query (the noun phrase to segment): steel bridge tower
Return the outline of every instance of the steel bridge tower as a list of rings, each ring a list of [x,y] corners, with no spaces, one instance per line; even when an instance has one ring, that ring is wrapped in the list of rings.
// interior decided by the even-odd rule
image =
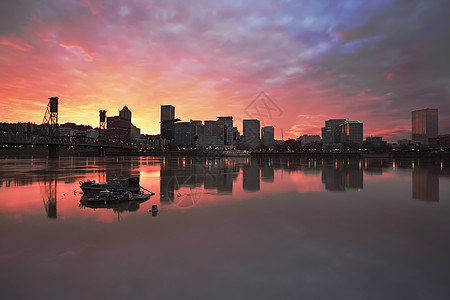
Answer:
[[[50,97],[49,100],[45,114],[43,119],[42,124],[57,125],[58,125],[58,102],[59,98],[57,97]]]
[[[106,111],[104,110],[100,110],[100,118],[99,129],[101,130],[105,130],[106,128]]]
[[[58,158],[58,151],[59,145],[58,147],[57,141],[59,136],[58,129],[58,103],[59,97],[50,97],[49,100],[42,124],[47,128],[45,128],[49,143],[48,147],[49,151],[49,158]]]

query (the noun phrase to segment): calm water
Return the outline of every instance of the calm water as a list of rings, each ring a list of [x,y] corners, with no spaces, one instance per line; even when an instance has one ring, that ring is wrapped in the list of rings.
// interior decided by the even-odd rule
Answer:
[[[62,158],[57,161],[42,159],[14,159],[0,160],[0,298],[5,299],[244,299],[450,299],[450,163],[443,161],[396,160],[320,160],[253,160],[245,158],[209,160],[166,158]],[[80,206],[79,182],[88,179],[101,181],[119,176],[138,176],[143,187],[156,193],[150,200],[95,208]],[[153,217],[149,210],[154,203],[159,206],[159,214]]]

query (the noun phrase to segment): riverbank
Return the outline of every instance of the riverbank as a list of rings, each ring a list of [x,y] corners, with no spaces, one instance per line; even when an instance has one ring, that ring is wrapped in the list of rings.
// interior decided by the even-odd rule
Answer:
[[[354,158],[419,158],[442,159],[450,159],[450,152],[443,151],[435,152],[418,151],[378,153],[376,152],[285,152],[259,152],[237,151],[207,150],[178,150],[150,151],[134,150],[136,151],[106,149],[105,156],[111,157],[120,156],[149,156],[172,157],[204,157],[212,159],[222,157],[241,157],[264,158],[339,158],[347,157]],[[7,148],[0,148],[0,158],[17,158],[48,157],[48,150],[44,147],[9,147]],[[96,157],[99,153],[97,148],[83,148],[79,149],[75,148],[60,148],[57,153],[61,157]]]
[[[366,152],[310,152],[312,153],[304,152],[252,152],[250,157],[259,158],[292,158],[296,157],[309,158],[341,158],[345,157],[358,158],[389,158],[393,159],[398,158],[423,158],[450,159],[450,152],[428,152],[410,151],[408,152],[390,152],[386,153]]]

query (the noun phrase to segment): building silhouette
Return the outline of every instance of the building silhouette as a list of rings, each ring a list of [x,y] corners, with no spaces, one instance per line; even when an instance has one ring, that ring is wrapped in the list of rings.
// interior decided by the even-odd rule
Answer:
[[[131,129],[132,125],[131,120],[131,112],[126,105],[119,112],[119,116],[107,117],[107,130],[108,138],[110,142],[119,143],[129,143],[131,140]]]
[[[243,120],[243,140],[245,147],[250,148],[255,150],[259,148],[260,146],[260,121],[255,119],[251,119],[247,120]]]
[[[161,105],[161,128],[160,130],[162,139],[172,140],[174,139],[175,121],[175,107],[171,105]]]
[[[438,136],[438,109],[434,109],[426,108],[427,109],[416,110],[412,111],[412,140],[421,142],[423,144],[428,144],[428,139],[434,137]]]
[[[344,123],[340,125],[341,131],[340,143],[348,143],[356,145],[360,147],[362,146],[363,142],[363,123],[359,121],[345,121]]]
[[[200,131],[196,145],[196,146],[201,147],[224,147],[224,124],[220,121],[216,121],[208,120],[204,122],[203,128]]]
[[[191,120],[190,122],[180,122],[175,124],[174,137],[174,141],[175,143],[184,147],[195,147],[198,136],[198,127],[203,125],[201,121],[195,121]]]
[[[223,137],[224,145],[227,146],[232,146],[233,144],[233,119],[231,116],[228,116],[224,117],[218,117],[218,122],[221,122],[223,125]]]
[[[322,136],[323,144],[326,145],[336,145],[340,143],[341,131],[341,125],[348,121],[345,119],[331,119],[326,121],[325,122],[325,127],[322,128]]]
[[[261,130],[261,138],[263,146],[269,146],[274,144],[275,143],[274,134],[274,127],[272,126],[264,126]]]

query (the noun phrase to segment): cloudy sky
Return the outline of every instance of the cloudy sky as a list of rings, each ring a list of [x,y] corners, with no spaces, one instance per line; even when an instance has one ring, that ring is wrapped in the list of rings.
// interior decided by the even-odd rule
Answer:
[[[126,104],[133,113],[133,123],[149,134],[159,134],[159,112],[161,103],[176,106],[176,116],[184,121],[192,119],[213,120],[220,116],[232,115],[241,130],[243,120],[258,113],[264,125],[274,125],[278,139],[283,128],[284,138],[308,134],[319,134],[325,120],[332,118],[345,118],[364,122],[364,136],[381,135],[390,141],[411,137],[411,110],[430,107],[439,109],[440,134],[450,133],[450,23],[448,19],[450,1],[382,0],[373,1],[355,0],[328,0],[268,1],[264,0],[208,1],[168,0],[164,1],[76,0],[1,0],[0,5],[0,103],[3,122],[30,122],[41,123],[49,97],[57,95],[60,99],[59,123],[73,122],[98,126],[98,110],[105,109],[109,117],[115,115]],[[263,90],[268,97],[254,99]]]

